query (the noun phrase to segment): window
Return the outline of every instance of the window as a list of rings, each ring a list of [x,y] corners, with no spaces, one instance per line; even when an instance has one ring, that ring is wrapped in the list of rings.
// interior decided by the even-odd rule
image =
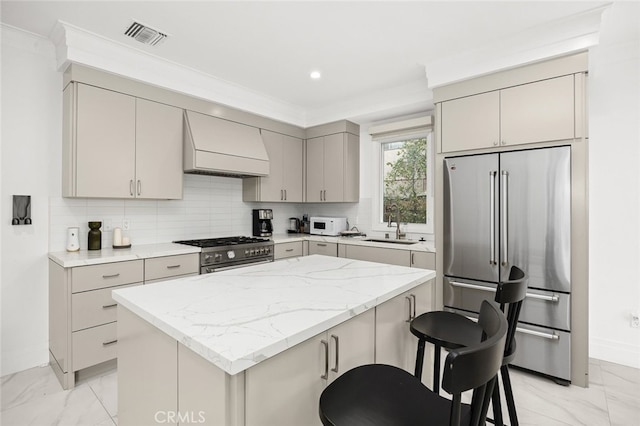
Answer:
[[[392,222],[394,228],[399,216],[402,230],[406,232],[423,233],[433,233],[433,199],[432,195],[433,181],[433,162],[432,131],[430,125],[430,116],[426,126],[424,116],[419,122],[419,129],[415,125],[416,119],[369,128],[377,152],[374,172],[375,182],[373,206],[374,212],[372,230],[389,232],[388,223]],[[393,131],[389,131],[390,126],[394,126]],[[409,128],[402,128],[414,124]]]

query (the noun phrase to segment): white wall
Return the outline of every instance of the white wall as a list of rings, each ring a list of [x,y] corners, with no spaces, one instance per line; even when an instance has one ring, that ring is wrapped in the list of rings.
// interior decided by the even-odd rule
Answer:
[[[33,37],[2,27],[2,131],[2,178],[1,191],[2,209],[0,226],[2,230],[1,311],[2,375],[48,362],[48,319],[47,260],[49,227],[48,204],[50,195],[60,192],[60,178],[61,158],[60,137],[62,123],[60,89],[62,82],[61,75],[55,71],[55,60],[53,48],[47,40]],[[28,226],[11,226],[13,194],[20,195],[31,195],[31,216],[34,224]]]
[[[640,368],[640,329],[630,328],[630,311],[640,312],[640,2],[616,2],[603,16],[599,45],[589,51],[589,128],[590,136],[589,154],[590,266],[590,356]]]

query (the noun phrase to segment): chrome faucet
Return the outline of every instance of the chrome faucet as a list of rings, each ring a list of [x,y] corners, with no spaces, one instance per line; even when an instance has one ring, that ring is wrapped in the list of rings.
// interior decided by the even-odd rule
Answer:
[[[403,239],[406,235],[406,233],[400,231],[400,212],[398,206],[394,203],[389,206],[388,211],[390,212],[388,218],[388,227],[392,226],[391,216],[391,212],[395,210],[396,214],[396,239]]]

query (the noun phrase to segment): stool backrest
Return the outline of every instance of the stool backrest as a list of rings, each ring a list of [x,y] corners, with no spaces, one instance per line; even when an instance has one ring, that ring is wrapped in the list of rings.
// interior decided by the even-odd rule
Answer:
[[[452,395],[450,424],[455,425],[460,424],[461,410],[461,393],[473,389],[473,396],[471,405],[472,415],[472,426],[483,422],[487,411],[482,408],[488,405],[488,400],[491,396],[495,379],[502,364],[504,350],[508,327],[507,320],[497,303],[484,300],[481,306],[478,322],[483,330],[483,342],[450,351],[445,361],[442,388]]]
[[[509,327],[506,340],[504,357],[506,358],[505,363],[511,362],[510,357],[515,356],[515,332],[521,309],[524,300],[526,296],[527,286],[527,276],[521,269],[516,266],[512,266],[507,280],[500,283],[497,288],[495,297],[495,301],[500,304],[500,309],[506,314]]]

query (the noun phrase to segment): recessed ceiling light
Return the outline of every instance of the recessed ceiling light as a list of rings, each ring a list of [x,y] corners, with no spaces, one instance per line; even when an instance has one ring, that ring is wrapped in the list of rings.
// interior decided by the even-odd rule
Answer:
[[[318,71],[312,71],[310,74],[310,78],[313,79],[320,79],[321,77],[321,73]]]

